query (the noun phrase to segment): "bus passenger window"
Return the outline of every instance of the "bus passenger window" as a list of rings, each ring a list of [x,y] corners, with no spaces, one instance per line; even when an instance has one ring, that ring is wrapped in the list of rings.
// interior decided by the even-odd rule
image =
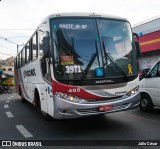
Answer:
[[[22,52],[22,66],[26,65],[25,64],[25,49],[23,49]]]
[[[29,41],[28,45],[29,47],[29,62],[32,61],[32,47],[31,43],[33,42]]]
[[[18,58],[18,67],[21,67],[21,53],[19,53]]]
[[[30,46],[28,42],[26,46],[27,58],[27,63],[30,62]]]
[[[40,44],[40,51],[41,67],[43,77],[50,81],[51,80],[50,71],[50,67],[49,63],[50,59],[49,50],[49,36],[47,32],[40,30],[39,29],[40,42],[39,40]]]
[[[38,56],[38,52],[36,51],[38,51],[37,38],[37,33],[33,36],[32,43],[32,56],[33,60],[37,58]]]

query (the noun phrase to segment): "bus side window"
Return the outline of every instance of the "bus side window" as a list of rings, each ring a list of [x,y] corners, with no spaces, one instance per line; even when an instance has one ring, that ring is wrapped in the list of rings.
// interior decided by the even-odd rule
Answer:
[[[23,65],[23,49],[20,53],[21,57],[21,68]]]
[[[35,60],[38,56],[38,50],[37,37],[37,32],[36,32],[32,39],[32,59]]]
[[[39,42],[40,46],[39,44],[40,48],[40,54],[41,66],[42,74],[44,77],[45,71],[45,66],[44,57],[44,53],[42,45],[44,34],[45,33],[40,30],[39,33],[40,41]]]
[[[26,58],[26,63],[30,62],[30,48],[29,41],[26,46],[26,53],[27,51],[26,55],[27,53]]]
[[[22,67],[21,66],[21,53],[19,53],[18,58],[18,68]]]
[[[32,39],[29,41],[30,54],[29,57],[30,55],[30,61],[34,60],[33,59],[33,51],[32,40],[34,39],[30,38]]]
[[[25,64],[25,49],[23,49],[22,52],[22,66],[26,65]]]
[[[40,51],[41,67],[42,73],[44,78],[45,78],[50,81],[51,79],[50,73],[49,62],[50,61],[49,58],[50,58],[49,53],[49,37],[48,32],[44,32],[40,30],[39,29],[40,43]]]
[[[25,49],[25,64],[27,64],[27,50],[26,45],[24,49]]]

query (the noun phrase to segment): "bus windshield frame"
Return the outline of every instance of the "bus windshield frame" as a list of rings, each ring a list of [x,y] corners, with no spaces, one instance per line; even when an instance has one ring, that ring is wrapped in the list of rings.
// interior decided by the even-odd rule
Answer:
[[[55,18],[50,19],[51,35],[53,59],[54,65],[53,64],[54,75],[57,80],[62,81],[80,81],[110,79],[124,78],[123,82],[130,80],[125,78],[133,78],[137,77],[138,73],[136,53],[133,36],[129,22],[123,20],[119,20],[104,18],[75,18],[69,17],[71,18]],[[105,55],[109,55],[109,57]]]

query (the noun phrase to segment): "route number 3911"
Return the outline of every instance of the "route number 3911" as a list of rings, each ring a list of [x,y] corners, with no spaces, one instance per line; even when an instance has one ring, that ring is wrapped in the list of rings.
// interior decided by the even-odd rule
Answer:
[[[66,73],[69,73],[67,74],[72,73],[81,73],[80,65],[72,65],[70,66],[65,66],[66,70]]]

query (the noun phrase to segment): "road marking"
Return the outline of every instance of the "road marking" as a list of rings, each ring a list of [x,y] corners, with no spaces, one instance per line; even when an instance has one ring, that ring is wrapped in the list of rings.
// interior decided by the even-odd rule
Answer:
[[[10,100],[12,98],[7,98]]]
[[[25,129],[23,125],[16,125],[16,127],[25,138],[29,138],[34,136],[26,129],[26,127]]]
[[[12,99],[14,96],[11,96]]]
[[[140,116],[135,115],[123,112],[125,113],[122,114],[125,114],[129,116],[130,116],[143,120],[145,120],[153,122],[160,123],[160,121],[147,118]]]
[[[6,100],[6,103],[9,103],[9,100]]]
[[[18,95],[16,92],[13,96],[13,97],[17,95]]]
[[[6,114],[8,117],[9,118],[10,118],[14,117],[12,113],[9,111],[7,111]]]
[[[8,104],[7,104],[3,106],[5,107],[3,108],[9,108]]]

